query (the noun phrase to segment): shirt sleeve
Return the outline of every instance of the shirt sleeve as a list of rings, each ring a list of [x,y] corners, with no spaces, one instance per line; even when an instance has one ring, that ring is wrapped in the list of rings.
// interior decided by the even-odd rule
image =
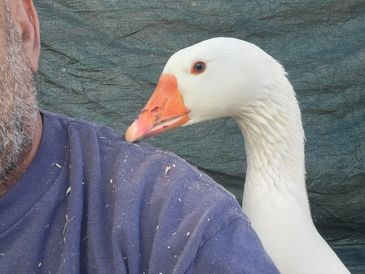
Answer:
[[[200,247],[195,257],[191,263],[186,273],[247,273],[251,274],[260,273],[279,273],[268,255],[265,253],[261,243],[256,234],[248,222],[247,219],[239,217],[234,220],[204,242]]]
[[[113,196],[113,222],[112,234],[116,260],[115,265],[125,265],[129,273],[169,273],[180,274],[184,273],[205,274],[217,273],[221,274],[248,273],[279,273],[264,250],[260,241],[233,195],[229,193],[206,175],[179,158],[171,154],[162,152],[155,152],[139,159],[137,151],[140,147],[130,145],[128,155],[137,155],[133,157],[121,156],[123,164],[120,168],[126,171],[117,174],[111,181],[117,184]],[[108,183],[109,188],[113,184]]]

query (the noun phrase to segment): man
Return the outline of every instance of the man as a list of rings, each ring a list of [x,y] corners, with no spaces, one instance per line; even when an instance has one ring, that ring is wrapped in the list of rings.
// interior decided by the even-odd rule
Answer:
[[[40,48],[39,27],[38,18],[32,0],[0,0],[0,236],[0,273],[214,273],[278,273],[234,198],[210,179],[174,155],[159,151],[145,144],[128,144],[113,130],[45,112],[38,112],[36,101],[36,93],[31,75],[37,71]]]

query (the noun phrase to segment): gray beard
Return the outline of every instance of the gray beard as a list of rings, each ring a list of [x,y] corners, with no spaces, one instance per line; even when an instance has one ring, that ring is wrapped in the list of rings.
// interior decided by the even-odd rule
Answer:
[[[5,15],[7,15],[6,22],[8,24],[7,35],[7,54],[0,66],[0,184],[6,182],[7,178],[13,175],[17,170],[24,157],[30,149],[32,144],[37,113],[36,90],[32,77],[32,73],[27,64],[22,48],[20,36],[8,10]]]

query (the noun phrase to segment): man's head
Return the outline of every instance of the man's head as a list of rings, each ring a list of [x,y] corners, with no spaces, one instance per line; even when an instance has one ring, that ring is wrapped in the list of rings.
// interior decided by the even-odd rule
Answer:
[[[32,145],[37,112],[36,95],[36,91],[31,75],[37,71],[40,50],[39,27],[38,18],[32,0],[0,0],[0,184],[6,181],[7,177],[17,170],[18,166],[29,151]]]

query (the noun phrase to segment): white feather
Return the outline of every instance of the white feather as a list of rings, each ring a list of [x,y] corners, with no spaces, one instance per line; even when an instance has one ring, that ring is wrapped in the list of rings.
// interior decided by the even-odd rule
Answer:
[[[182,50],[174,54],[165,66],[164,73],[175,75],[186,106],[191,110],[189,124],[226,116],[234,117],[244,136],[248,163],[243,200],[244,210],[250,219],[266,250],[280,271],[285,274],[303,273],[307,274],[332,274],[349,272],[323,238],[319,234],[312,221],[305,184],[304,147],[304,134],[299,106],[293,88],[287,79],[285,70],[277,61],[253,44],[233,38],[213,38]],[[190,74],[191,66],[197,61],[206,62],[206,71],[198,75]]]

